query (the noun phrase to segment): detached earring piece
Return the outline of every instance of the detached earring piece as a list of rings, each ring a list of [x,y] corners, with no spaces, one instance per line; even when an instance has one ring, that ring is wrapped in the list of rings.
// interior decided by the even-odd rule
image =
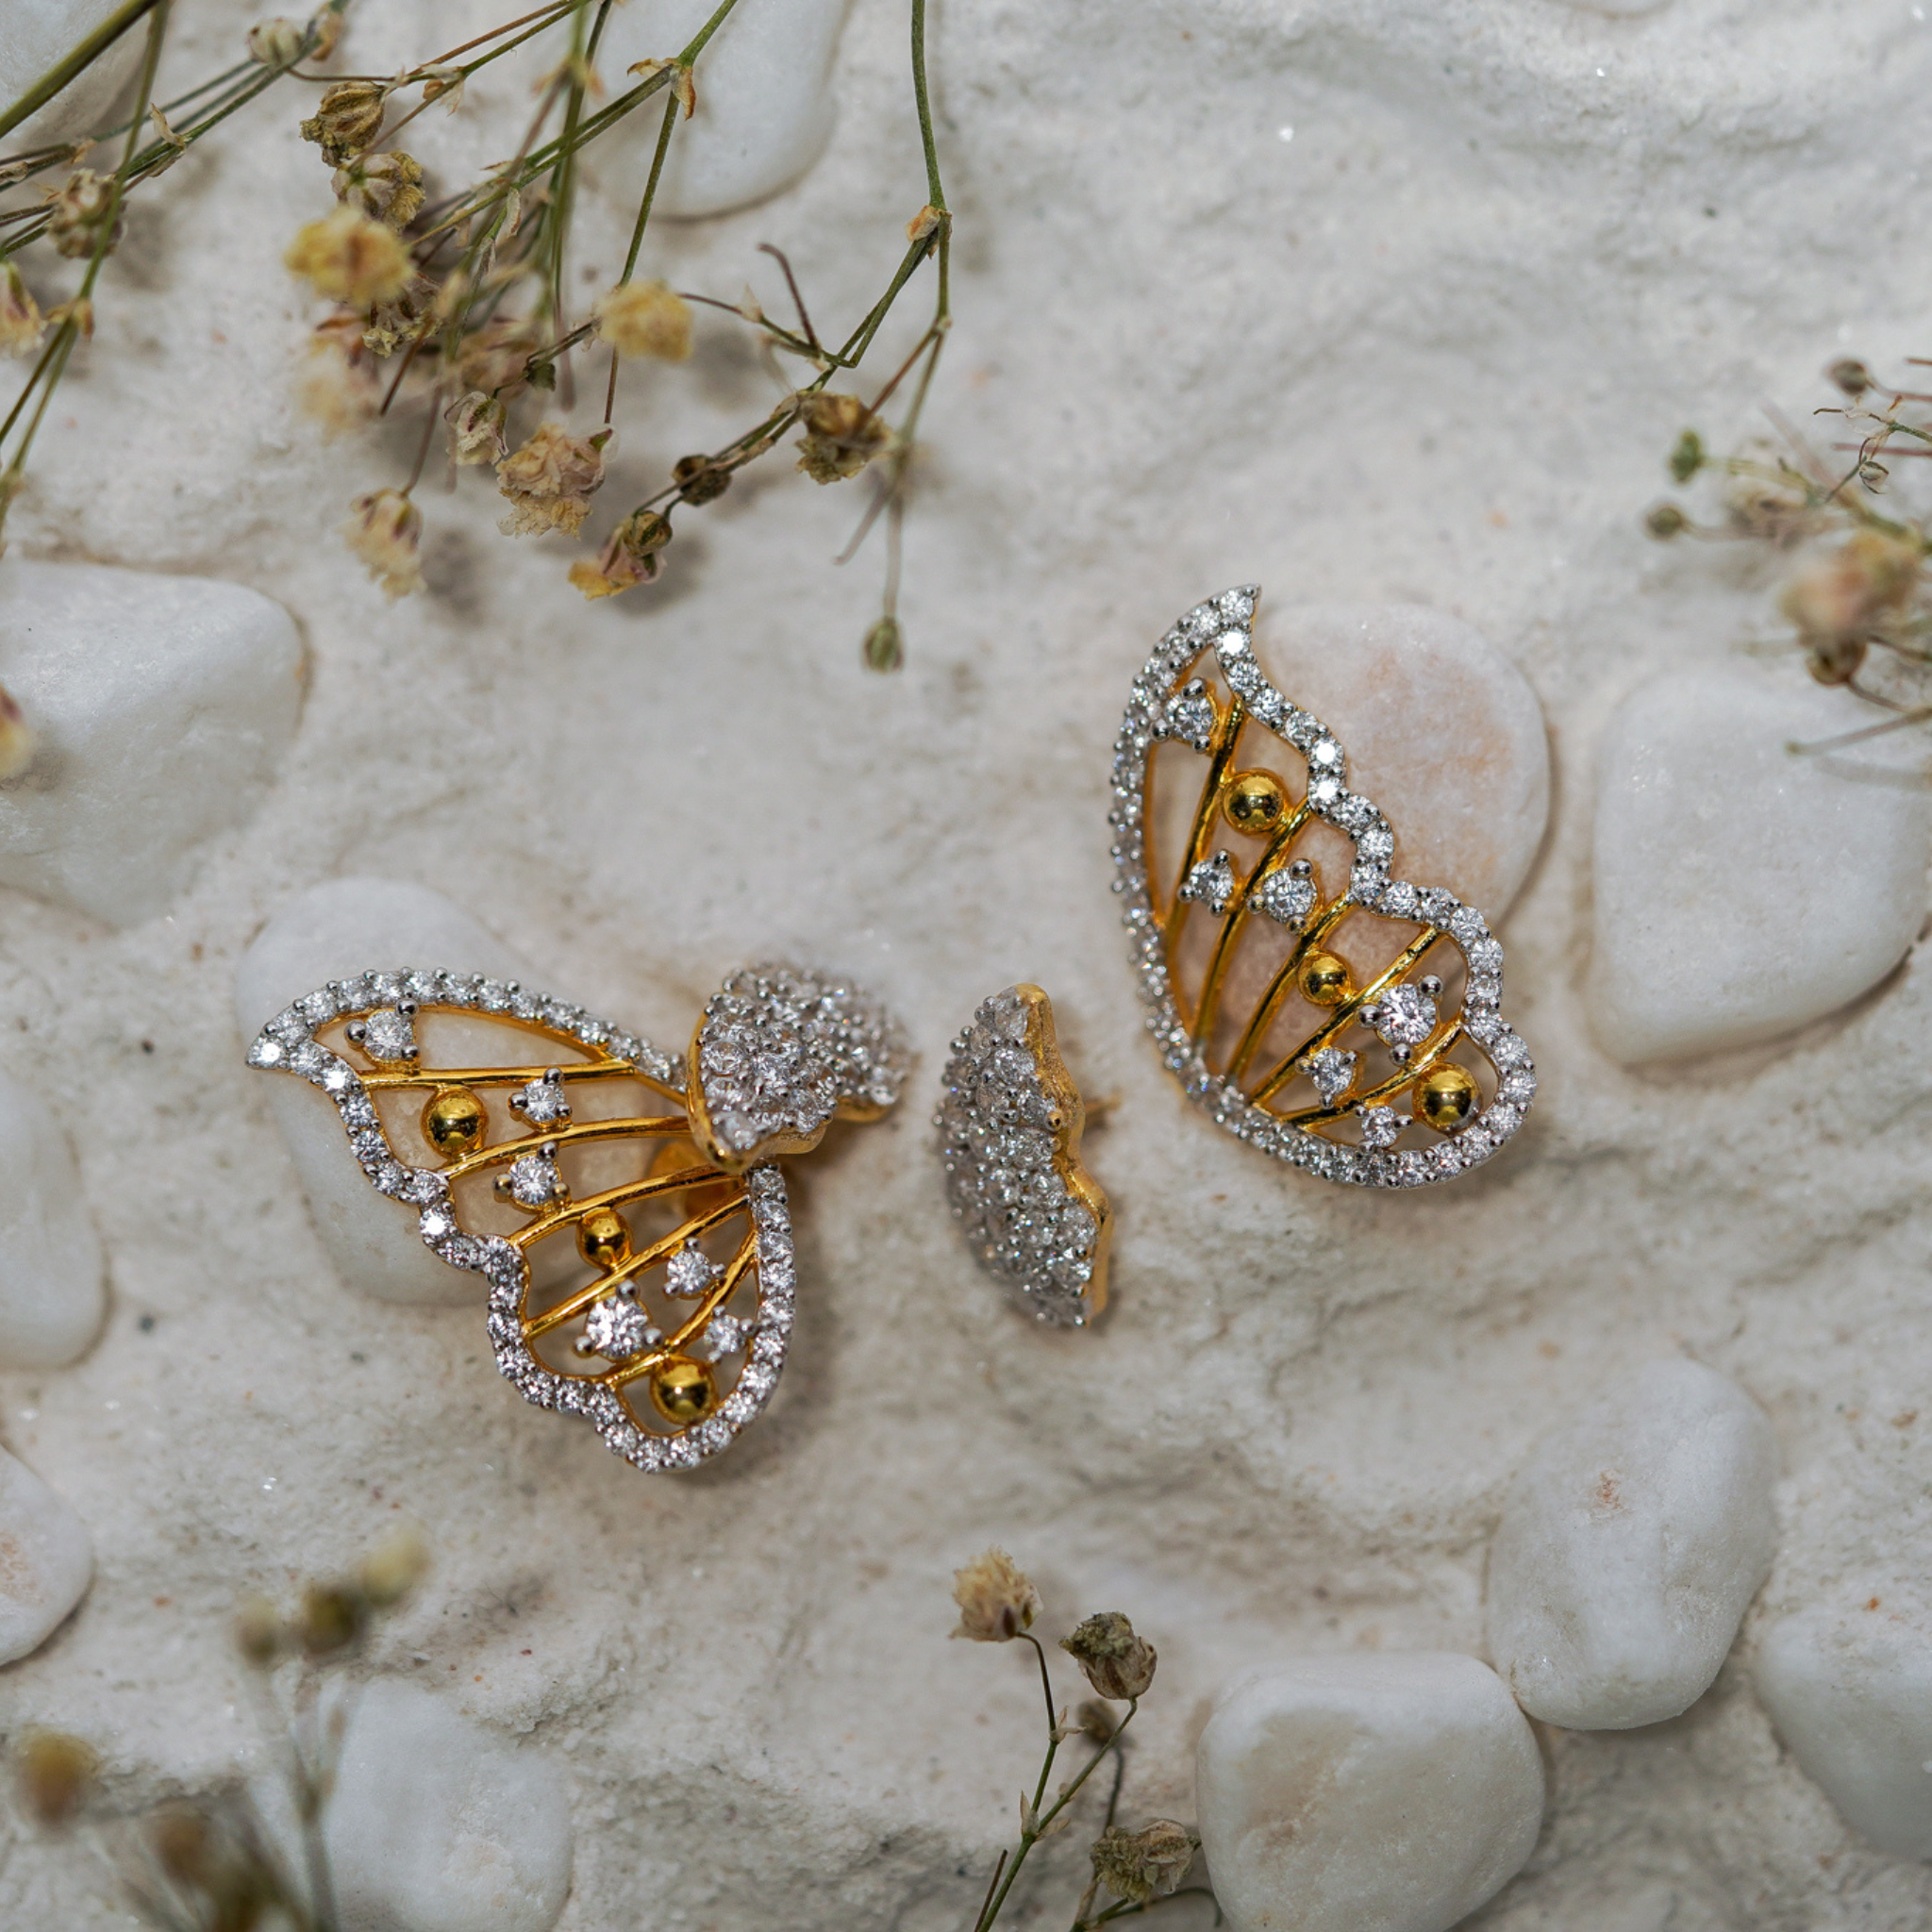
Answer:
[[[1397,834],[1370,799],[1348,790],[1345,750],[1335,735],[1270,683],[1255,658],[1252,628],[1257,588],[1244,586],[1196,607],[1169,632],[1136,681],[1114,754],[1114,860],[1152,1033],[1188,1094],[1230,1133],[1318,1176],[1344,1183],[1401,1188],[1446,1180],[1484,1161],[1517,1131],[1537,1089],[1526,1045],[1501,1018],[1503,950],[1480,913],[1440,887],[1420,887],[1391,875]]]
[[[367,973],[311,992],[273,1019],[249,1048],[249,1064],[304,1077],[335,1103],[357,1159],[377,1191],[416,1209],[422,1240],[446,1263],[481,1274],[489,1287],[488,1332],[501,1371],[532,1404],[584,1417],[614,1450],[643,1470],[691,1468],[725,1448],[764,1406],[786,1360],[795,1302],[795,1259],[780,1155],[809,1151],[836,1119],[874,1120],[894,1103],[907,1072],[903,1040],[881,1007],[848,983],[787,966],[761,966],[734,974],[706,1007],[687,1057],[672,1057],[576,1007],[500,980],[443,972]]]
[[[1058,1051],[1050,1001],[1040,988],[1022,983],[986,999],[954,1043],[937,1115],[951,1202],[974,1257],[1031,1313],[1053,1325],[1084,1325],[1105,1307],[1111,1211],[1105,1193],[1078,1161],[1085,1108]]]

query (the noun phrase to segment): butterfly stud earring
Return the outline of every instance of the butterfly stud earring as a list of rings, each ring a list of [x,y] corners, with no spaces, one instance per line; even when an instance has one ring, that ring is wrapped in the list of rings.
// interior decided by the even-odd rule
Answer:
[[[836,1120],[876,1120],[895,1103],[907,1071],[903,1038],[878,1003],[844,980],[771,964],[735,974],[705,1007],[687,1055],[673,1057],[576,1007],[493,978],[435,971],[372,973],[328,984],[278,1013],[250,1045],[249,1064],[303,1077],[334,1102],[356,1158],[378,1193],[415,1209],[422,1240],[446,1263],[480,1274],[488,1287],[488,1332],[501,1373],[532,1403],[588,1420],[614,1451],[643,1470],[687,1470],[720,1453],[764,1407],[787,1357],[795,1307],[795,1259],[781,1158],[809,1151]]]
[[[1186,1092],[1228,1132],[1321,1178],[1360,1185],[1405,1188],[1447,1180],[1485,1161],[1519,1129],[1538,1086],[1527,1046],[1502,1018],[1503,949],[1480,913],[1442,887],[1418,886],[1394,874],[1398,834],[1374,803],[1349,787],[1346,754],[1336,734],[1277,690],[1256,660],[1252,621],[1259,590],[1243,586],[1195,607],[1167,634],[1136,680],[1114,753],[1115,874],[1153,1035]]]

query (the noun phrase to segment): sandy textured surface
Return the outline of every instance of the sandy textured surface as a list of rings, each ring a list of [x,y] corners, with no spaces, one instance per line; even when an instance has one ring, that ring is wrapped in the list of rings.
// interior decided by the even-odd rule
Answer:
[[[1534,0],[945,1],[934,42],[959,238],[956,331],[908,554],[908,669],[886,680],[858,668],[878,558],[830,569],[861,500],[773,470],[682,526],[662,585],[591,608],[564,586],[562,552],[497,538],[489,497],[428,498],[430,597],[388,608],[333,534],[349,496],[403,474],[412,435],[325,447],[286,400],[307,317],[277,259],[327,187],[287,103],[185,160],[136,214],[83,375],[63,392],[12,531],[19,552],[232,575],[288,603],[314,657],[305,722],[280,787],[167,914],[121,934],[9,893],[0,941],[0,1057],[59,1099],[112,1261],[110,1325],[83,1366],[0,1383],[7,1444],[73,1500],[94,1535],[99,1576],[78,1619],[0,1683],[0,1726],[40,1718],[101,1739],[126,1803],[217,1776],[255,1736],[224,1634],[237,1594],[346,1560],[404,1509],[437,1540],[439,1571],[379,1658],[551,1752],[578,1824],[570,1929],[950,1928],[966,1917],[1035,1750],[1021,1658],[946,1641],[948,1570],[996,1537],[1036,1573],[1054,1622],[1124,1607],[1163,1654],[1127,1805],[1190,1815],[1191,1740],[1227,1674],[1303,1647],[1480,1648],[1483,1551],[1524,1447],[1613,1371],[1682,1347],[1743,1383],[1774,1421],[1786,1467],[1782,1553],[1751,1621],[1856,1593],[1924,1614],[1927,1164],[1932,992],[1919,965],[1796,1041],[1663,1077],[1621,1072],[1593,1046],[1582,1002],[1592,740],[1618,699],[1667,665],[1721,658],[1763,601],[1724,557],[1657,551],[1635,529],[1685,419],[1724,434],[1765,394],[1803,411],[1830,354],[1928,352],[1920,154],[1932,32],[1902,0],[1688,0],[1625,18]],[[800,1168],[801,1324],[785,1386],[750,1441],[693,1481],[646,1480],[497,1381],[477,1318],[359,1299],[333,1279],[232,1024],[233,962],[278,905],[339,871],[434,882],[517,944],[558,991],[673,1040],[729,966],[788,948],[863,975],[895,1001],[923,1055],[912,1103]],[[1154,637],[1200,594],[1256,577],[1278,599],[1426,601],[1473,622],[1524,666],[1554,725],[1553,835],[1508,926],[1511,1011],[1544,1080],[1532,1124],[1496,1165],[1445,1191],[1372,1199],[1297,1179],[1187,1109],[1146,1047],[1108,883],[1105,772],[1125,687]],[[1553,1811],[1531,1864],[1481,1914],[1489,1929],[1905,1931],[1932,1916],[1932,1876],[1857,1842],[1778,1746],[1737,1657],[1690,1714],[1654,1730],[1548,1738]],[[1096,1333],[1035,1333],[955,1247],[924,1115],[948,1039],[985,993],[1024,976],[1050,991],[1075,1076],[1123,1102],[1087,1154],[1119,1208],[1113,1308]],[[818,170],[782,199],[658,244],[658,267],[728,298],[784,243],[827,319],[871,300],[921,199],[897,4],[859,0],[844,42],[840,125]],[[636,380],[610,505],[644,472],[751,421],[770,383],[724,321],[687,369]],[[73,1856],[19,1845],[0,1869],[0,1922],[33,1929],[117,1923]],[[379,71],[491,11],[372,7],[347,58]],[[244,8],[185,4],[174,73],[194,78],[233,59]],[[523,82],[474,90],[443,154],[497,158]],[[586,293],[617,265],[621,195],[585,234]]]

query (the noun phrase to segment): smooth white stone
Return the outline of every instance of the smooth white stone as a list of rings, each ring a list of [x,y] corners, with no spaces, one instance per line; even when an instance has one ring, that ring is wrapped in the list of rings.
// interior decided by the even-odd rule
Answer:
[[[1923,1617],[1903,1616],[1888,1607],[1897,1592],[1880,1588],[1878,1609],[1867,1609],[1868,1592],[1857,1591],[1857,1607],[1815,1607],[1778,1623],[1762,1638],[1754,1673],[1757,1692],[1803,1772],[1824,1791],[1849,1824],[1888,1854],[1932,1860],[1932,1628]]]
[[[279,911],[259,933],[237,965],[236,1015],[244,1051],[264,1024],[291,1001],[329,982],[372,970],[433,969],[478,973],[536,982],[528,967],[460,908],[433,889],[395,880],[351,876],[316,886]],[[414,1213],[376,1193],[352,1157],[336,1107],[320,1091],[285,1072],[257,1073],[285,1138],[318,1233],[341,1278],[381,1301],[473,1306],[481,1294],[477,1277],[442,1262],[420,1241]]]
[[[8,560],[0,564],[0,678],[21,705],[40,741],[35,759],[22,776],[0,788],[0,882],[71,906],[114,925],[129,925],[162,910],[189,880],[202,841],[248,820],[297,729],[303,695],[304,652],[293,624],[280,605],[239,584],[87,565]]]
[[[697,111],[675,132],[654,208],[676,218],[703,218],[752,204],[792,183],[820,158],[836,119],[832,69],[848,0],[786,0],[786,5],[741,5],[727,18],[696,63]],[[697,33],[715,8],[715,0],[658,0],[658,5],[619,8],[609,18],[597,61],[612,93],[633,84],[624,72],[632,62],[673,56]],[[654,100],[632,113],[598,151],[596,168],[608,194],[634,204],[646,177],[661,122],[661,107]],[[908,222],[919,211],[916,203],[904,210]]]
[[[408,1682],[377,1678],[357,1696],[342,1740],[336,1786],[326,1812],[325,1838],[343,1932],[549,1932],[562,1910],[571,1884],[573,1837],[569,1805],[559,1772],[536,1750],[521,1748],[458,1712],[443,1699]]]
[[[0,42],[0,108],[11,103],[115,11],[122,0],[6,0]],[[93,131],[116,105],[115,96],[138,75],[145,50],[146,22],[137,23],[54,99],[2,139],[7,152],[13,153]]]
[[[1199,1825],[1218,1901],[1236,1932],[1443,1932],[1491,1896],[1522,1867],[1536,1844],[1545,1798],[1541,1761],[1531,1729],[1493,1671],[1472,1657],[1444,1651],[1311,1656],[1241,1678],[1226,1690],[1200,1739],[1195,1768]]]
[[[5,1451],[0,1451],[0,1664],[14,1662],[39,1648],[79,1603],[92,1581],[93,1558],[90,1534],[72,1507],[34,1473]]]
[[[1274,609],[1265,594],[1257,613],[1257,654],[1278,688],[1337,733],[1347,754],[1350,788],[1374,799],[1395,830],[1394,877],[1449,888],[1496,924],[1518,893],[1541,844],[1548,821],[1550,778],[1547,728],[1539,700],[1520,670],[1474,627],[1440,610],[1410,605],[1328,605]]]
[[[1778,1472],[1778,1447],[1767,1417],[1738,1385],[1697,1363],[1674,1357],[1654,1363],[1607,1390],[1538,1441],[1511,1487],[1489,1559],[1488,1634],[1491,1658],[1525,1710],[1548,1722],[1575,1729],[1621,1729],[1658,1722],[1686,1710],[1713,1680],[1774,1554],[1776,1530],[1772,1493]]]
[[[46,1104],[7,1076],[0,1074],[0,1369],[53,1368],[70,1363],[85,1352],[98,1329],[105,1305],[103,1257],[67,1139]]]
[[[1607,1051],[1624,1063],[1684,1058],[1774,1038],[1845,1005],[1892,970],[1913,941],[1926,914],[1926,866],[1932,856],[1932,795],[1911,783],[1865,782],[1843,774],[1845,761],[1881,771],[1919,756],[1912,733],[1828,760],[1785,749],[1873,724],[1875,712],[1846,693],[1795,682],[1795,675],[1738,663],[1676,674],[1636,691],[1616,712],[1600,749],[1594,842],[1595,941],[1591,991],[1593,1027]]]

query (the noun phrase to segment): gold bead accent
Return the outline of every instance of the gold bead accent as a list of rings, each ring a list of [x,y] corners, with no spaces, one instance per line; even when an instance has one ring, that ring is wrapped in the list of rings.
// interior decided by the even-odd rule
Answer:
[[[483,1103],[475,1092],[462,1086],[438,1087],[424,1108],[421,1119],[422,1133],[442,1160],[453,1160],[475,1151],[483,1141],[488,1118]]]
[[[685,1357],[671,1357],[653,1372],[649,1381],[650,1395],[655,1407],[667,1422],[683,1424],[698,1422],[709,1414],[716,1403],[716,1391],[709,1366]]]
[[[1425,1124],[1441,1134],[1453,1133],[1462,1126],[1475,1108],[1479,1091],[1474,1078],[1460,1065],[1444,1062],[1431,1069],[1416,1085],[1413,1097],[1415,1112]]]
[[[577,1224],[576,1240],[580,1254],[586,1261],[607,1272],[622,1265],[631,1255],[630,1230],[625,1217],[614,1208],[607,1207],[591,1210]]]
[[[1228,783],[1223,793],[1222,808],[1228,824],[1239,833],[1264,835],[1274,830],[1286,818],[1290,805],[1284,786],[1274,774],[1264,770],[1253,770],[1237,774]]]
[[[1298,985],[1303,997],[1316,1006],[1330,1007],[1339,1005],[1350,997],[1354,990],[1350,970],[1344,961],[1328,952],[1317,950],[1309,954],[1303,961],[1298,977]]]

